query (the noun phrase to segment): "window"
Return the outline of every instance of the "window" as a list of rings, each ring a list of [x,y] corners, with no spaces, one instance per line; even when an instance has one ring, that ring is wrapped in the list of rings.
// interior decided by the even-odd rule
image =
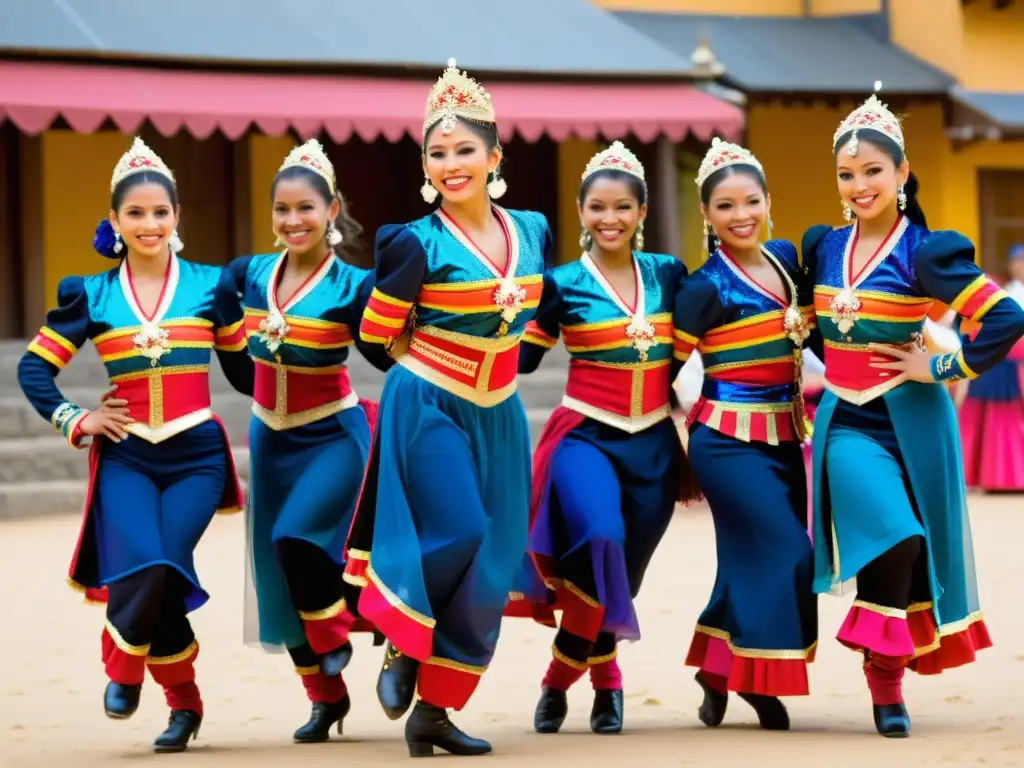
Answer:
[[[1024,243],[1024,170],[980,170],[979,178],[981,228],[980,265],[985,272],[1001,278],[1006,277],[1007,252],[1014,245]]]

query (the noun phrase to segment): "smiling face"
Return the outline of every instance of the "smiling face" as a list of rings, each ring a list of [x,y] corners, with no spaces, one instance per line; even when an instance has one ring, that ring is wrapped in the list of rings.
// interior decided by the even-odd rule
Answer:
[[[436,127],[426,136],[423,164],[425,175],[447,201],[455,203],[463,202],[485,194],[489,174],[495,171],[501,161],[501,151],[496,147],[489,150],[483,138],[460,121],[448,135]]]
[[[897,164],[893,157],[878,146],[866,136],[861,135],[857,144],[856,156],[850,154],[848,141],[839,151],[836,156],[838,190],[842,199],[860,220],[869,220],[893,211],[897,205],[898,186],[905,184],[909,175],[909,165],[905,159]]]
[[[178,210],[164,186],[154,182],[144,182],[131,187],[124,195],[117,210],[110,210],[109,217],[111,224],[120,234],[126,248],[131,252],[147,258],[160,256],[168,252],[168,240],[178,224]]]
[[[639,201],[635,189],[624,179],[598,176],[589,183],[582,202],[577,204],[582,227],[588,231],[594,243],[606,251],[629,249],[636,230],[647,214],[647,205]]]
[[[308,179],[300,177],[280,178],[274,187],[272,223],[274,233],[292,254],[297,256],[326,247],[325,236],[329,222],[334,220],[339,212],[339,204],[336,199],[328,203]]]
[[[732,252],[748,251],[759,246],[764,226],[770,211],[770,197],[763,188],[761,180],[748,172],[734,171],[717,182],[711,191],[706,204],[701,205],[702,212],[725,249]]]

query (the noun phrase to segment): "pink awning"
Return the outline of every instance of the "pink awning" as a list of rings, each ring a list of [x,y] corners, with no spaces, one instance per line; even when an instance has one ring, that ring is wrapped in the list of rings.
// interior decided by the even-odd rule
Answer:
[[[343,143],[355,134],[367,142],[382,136],[393,143],[407,134],[418,140],[429,81],[319,75],[294,75],[160,70],[131,67],[0,61],[0,119],[9,119],[24,133],[33,135],[45,130],[60,116],[78,133],[96,132],[109,117],[122,132],[132,134],[148,119],[162,135],[171,136],[184,128],[201,140],[217,129],[230,138],[238,138],[253,124],[265,134],[280,135],[292,128],[305,138],[324,131],[336,142]],[[496,108],[503,139],[515,134],[532,143],[545,134],[557,141],[572,135],[582,138],[621,138],[631,133],[646,143],[663,134],[675,142],[691,133],[704,141],[716,134],[736,141],[745,121],[741,109],[686,84],[572,84],[495,82],[487,85]]]

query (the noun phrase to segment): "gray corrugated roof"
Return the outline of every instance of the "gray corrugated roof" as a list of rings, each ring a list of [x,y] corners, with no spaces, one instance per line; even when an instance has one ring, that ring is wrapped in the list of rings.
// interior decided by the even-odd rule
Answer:
[[[871,32],[868,24],[842,18],[782,18],[622,12],[614,15],[669,50],[687,59],[703,35],[717,58],[726,68],[725,77],[747,92],[785,92],[870,94],[875,80],[883,80],[884,93],[945,93],[953,83],[952,78]]]
[[[609,13],[584,0],[445,0],[441,4],[421,0],[167,0],[0,0],[0,50],[79,53],[232,62],[398,66],[441,68],[450,56],[470,71],[549,74],[686,75],[690,62],[660,47]]]
[[[1003,128],[1016,129],[1024,129],[1024,93],[988,92],[973,91],[957,87],[953,89],[952,94],[955,99],[975,111],[980,113],[997,125]]]

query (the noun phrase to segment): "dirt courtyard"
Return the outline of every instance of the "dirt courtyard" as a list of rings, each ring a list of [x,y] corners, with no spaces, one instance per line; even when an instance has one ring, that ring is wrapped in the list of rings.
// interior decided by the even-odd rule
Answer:
[[[582,680],[570,694],[571,713],[561,734],[540,736],[532,732],[532,714],[549,654],[551,632],[524,620],[506,620],[495,660],[469,707],[452,718],[469,733],[490,739],[496,752],[483,760],[515,765],[770,766],[1024,766],[1024,556],[1024,496],[971,496],[971,507],[983,608],[995,645],[973,665],[926,679],[909,674],[905,692],[915,725],[910,740],[886,741],[874,733],[869,699],[856,656],[833,640],[851,598],[821,597],[821,646],[811,673],[811,696],[789,701],[793,732],[763,733],[746,704],[733,696],[724,726],[707,730],[695,717],[700,693],[683,661],[695,619],[707,596],[714,574],[713,530],[705,507],[679,512],[653,562],[638,604],[644,640],[620,650],[626,692],[625,732],[615,737],[589,733],[590,683]],[[213,599],[192,617],[202,649],[197,666],[207,714],[199,738],[184,756],[153,755],[149,745],[167,721],[162,692],[148,679],[140,709],[128,723],[105,719],[101,704],[105,680],[99,658],[100,609],[84,606],[63,582],[78,526],[76,516],[0,524],[0,575],[7,598],[0,685],[0,765],[80,767],[171,762],[193,766],[336,766],[408,764],[401,724],[387,721],[376,700],[373,687],[382,652],[360,635],[347,676],[354,709],[345,722],[346,735],[323,745],[292,745],[291,734],[308,716],[309,706],[287,656],[265,654],[241,644],[244,539],[241,515],[215,520],[197,554],[199,572]]]

